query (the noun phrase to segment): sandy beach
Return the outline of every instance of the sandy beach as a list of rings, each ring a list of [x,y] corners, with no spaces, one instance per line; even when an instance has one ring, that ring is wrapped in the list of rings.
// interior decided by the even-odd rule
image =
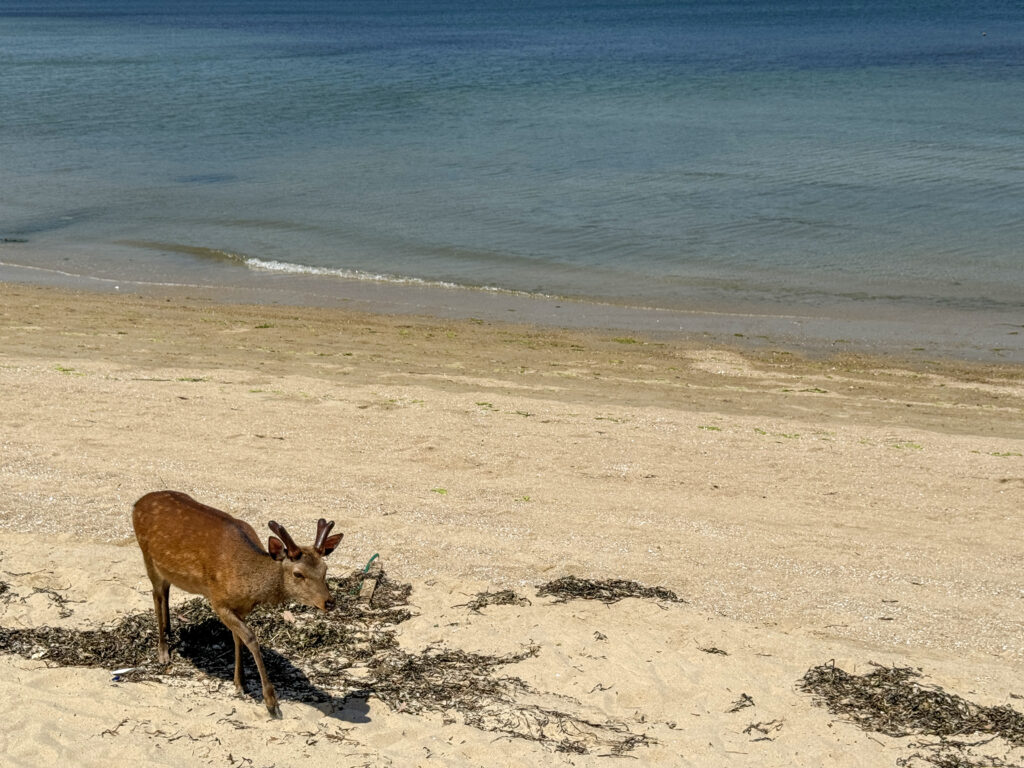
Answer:
[[[183,296],[123,296],[0,283],[0,631],[50,626],[92,631],[152,608],[150,587],[130,525],[131,504],[148,491],[171,487],[249,521],[265,537],[269,518],[310,542],[318,516],[334,519],[346,538],[330,562],[331,574],[347,575],[377,553],[394,583],[411,585],[410,618],[393,627],[400,651],[414,655],[438,649],[524,658],[493,669],[515,695],[502,701],[519,731],[483,727],[457,709],[425,709],[355,696],[368,669],[360,664],[318,703],[281,693],[282,720],[270,720],[253,684],[249,698],[234,695],[229,669],[138,682],[112,680],[111,669],[55,665],[46,655],[0,654],[0,751],[5,765],[313,766],[602,766],[619,761],[675,766],[927,766],[934,734],[899,737],[864,729],[823,707],[797,684],[812,667],[831,663],[854,675],[870,673],[873,663],[920,669],[920,681],[984,706],[1024,707],[1024,578],[1021,567],[1024,478],[1024,371],[1019,366],[847,356],[808,359],[784,349],[707,346],[705,341],[311,308],[229,305]],[[615,603],[537,596],[538,586],[566,576],[592,580],[624,579],[673,591],[680,599],[628,598]],[[998,737],[962,753],[1024,764],[1024,744]],[[511,589],[522,600],[473,611],[466,605],[475,595]],[[190,597],[172,588],[172,605]]]

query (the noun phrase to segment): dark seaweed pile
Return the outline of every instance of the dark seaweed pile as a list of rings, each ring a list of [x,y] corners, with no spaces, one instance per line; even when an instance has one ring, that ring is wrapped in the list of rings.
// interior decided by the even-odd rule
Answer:
[[[920,672],[910,667],[889,667],[874,665],[873,671],[860,675],[852,675],[830,663],[814,667],[807,672],[798,685],[801,690],[815,696],[815,701],[832,713],[850,720],[862,729],[896,737],[916,736],[937,737],[939,741],[914,743],[915,747],[925,750],[899,761],[899,765],[912,765],[916,760],[945,768],[980,768],[984,766],[1010,766],[1001,757],[988,755],[976,756],[970,749],[986,745],[999,737],[1012,747],[1024,747],[1024,715],[1008,705],[983,706],[947,692],[940,687],[920,682]],[[990,738],[968,743],[951,737],[985,733]]]
[[[304,606],[292,606],[286,613],[277,608],[257,607],[247,620],[269,653],[316,657],[325,652],[338,659],[343,651],[347,667],[354,660],[371,658],[375,649],[396,646],[393,626],[411,617],[407,602],[411,587],[384,580],[378,587],[369,606],[364,606],[348,595],[347,589],[360,575],[354,574],[346,579],[329,579],[329,585],[337,600],[337,608],[329,614]],[[42,659],[55,666],[120,667],[143,666],[152,661],[156,647],[156,624],[153,612],[129,614],[116,622],[98,629],[82,630],[48,626],[11,629],[0,627],[0,652]],[[227,656],[230,664],[234,651],[231,635],[203,598],[194,598],[171,608],[173,641],[176,658],[169,670],[171,674],[187,672],[188,665],[180,663],[179,659],[216,661],[216,657]]]
[[[634,581],[619,579],[597,580],[582,579],[577,577],[567,576],[547,583],[539,587],[537,593],[538,597],[551,596],[558,598],[557,602],[565,602],[571,599],[579,599],[598,600],[607,604],[615,603],[627,597],[648,598],[670,602],[686,602],[672,591],[661,587],[646,587]]]

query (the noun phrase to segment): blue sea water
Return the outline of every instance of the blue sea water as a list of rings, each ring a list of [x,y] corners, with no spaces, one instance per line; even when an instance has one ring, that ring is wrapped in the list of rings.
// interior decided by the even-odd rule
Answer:
[[[674,0],[257,0],[160,2],[147,0],[0,0],[0,238],[0,261],[61,259],[62,269],[85,274],[187,276],[294,270],[321,277],[442,282],[672,308],[739,306],[820,308],[878,303],[1016,313],[1024,309],[1024,8],[1020,0]]]

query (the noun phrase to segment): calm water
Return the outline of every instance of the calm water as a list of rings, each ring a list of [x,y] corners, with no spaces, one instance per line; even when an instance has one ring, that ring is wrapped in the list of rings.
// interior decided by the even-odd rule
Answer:
[[[657,307],[896,305],[1024,312],[1024,5],[1018,0],[899,2],[875,0],[759,0],[651,2],[432,0],[203,2],[0,0],[0,237],[28,242],[0,245],[0,261],[55,259],[72,272],[188,280],[265,270],[433,281],[605,299]]]

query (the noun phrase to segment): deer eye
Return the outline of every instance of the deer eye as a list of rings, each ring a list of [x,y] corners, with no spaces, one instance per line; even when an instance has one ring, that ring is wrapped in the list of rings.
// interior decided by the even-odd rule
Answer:
[[[294,577],[301,580],[307,578],[300,572],[293,572]]]

